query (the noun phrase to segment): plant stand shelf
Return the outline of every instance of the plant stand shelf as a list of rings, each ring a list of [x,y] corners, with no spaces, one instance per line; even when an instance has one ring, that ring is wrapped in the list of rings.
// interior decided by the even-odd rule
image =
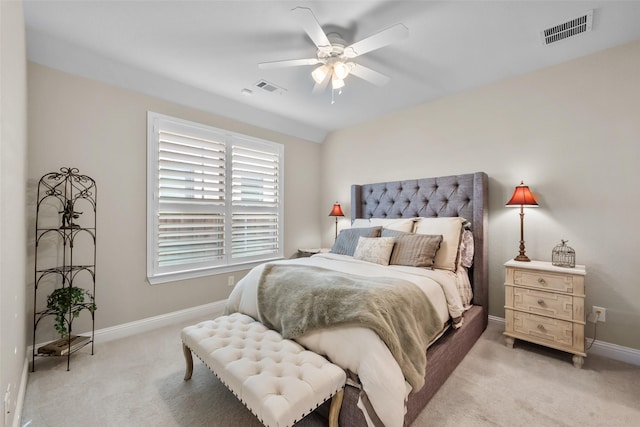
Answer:
[[[83,347],[91,343],[91,337],[87,336],[69,336],[69,338],[62,338],[42,346],[38,350],[38,355],[48,355],[61,356],[66,355],[69,353],[73,353]]]

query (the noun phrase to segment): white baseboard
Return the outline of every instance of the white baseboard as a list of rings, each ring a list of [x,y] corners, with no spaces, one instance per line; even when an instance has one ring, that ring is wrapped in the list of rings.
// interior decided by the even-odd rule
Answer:
[[[602,341],[596,340],[588,351],[588,353],[606,357],[613,359],[640,366],[640,350],[622,346]],[[590,343],[589,338],[586,342]]]
[[[25,357],[18,393],[16,403],[12,427],[20,427],[22,423],[21,422],[24,403],[28,378],[29,367],[30,365],[28,357]]]
[[[489,315],[488,317],[489,321],[493,322],[500,323],[504,324],[505,323],[505,319],[500,317]]]
[[[194,319],[212,314],[221,315],[227,300],[222,300],[211,303],[148,318],[98,330],[95,331],[95,340],[97,344],[145,332],[162,327]]]
[[[94,335],[95,343],[98,344],[150,331],[162,327],[211,315],[219,316],[223,313],[226,300],[222,300],[190,308],[147,318],[110,327],[95,330]],[[27,347],[27,355],[32,355],[32,346]],[[36,344],[37,347],[48,344],[44,342]]]
[[[640,366],[640,350],[602,341],[596,340],[588,351],[589,354],[593,354],[624,362],[631,364]],[[489,316],[489,321],[505,324],[504,323],[506,319],[495,316]],[[591,343],[591,339],[587,338],[587,346]]]

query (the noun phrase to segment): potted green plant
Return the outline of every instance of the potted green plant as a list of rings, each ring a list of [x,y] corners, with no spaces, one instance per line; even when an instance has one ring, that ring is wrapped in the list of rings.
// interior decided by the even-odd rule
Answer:
[[[54,290],[47,298],[47,309],[55,315],[54,327],[63,339],[69,335],[71,323],[73,318],[77,318],[82,310],[86,309],[93,313],[97,308],[94,297],[88,290],[80,287],[65,286]],[[67,315],[71,315],[71,318],[67,320]],[[84,299],[88,297],[88,302]]]

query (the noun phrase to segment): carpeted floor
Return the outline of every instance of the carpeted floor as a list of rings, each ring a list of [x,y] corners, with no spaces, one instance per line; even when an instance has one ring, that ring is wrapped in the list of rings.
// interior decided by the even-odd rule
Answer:
[[[179,333],[186,324],[162,328],[146,334],[98,344],[93,356],[84,348],[71,359],[71,372],[66,372],[66,358],[40,358],[36,360],[36,372],[29,375],[23,414],[23,426],[78,426],[159,427],[188,426],[261,427],[259,423],[198,359],[194,359],[194,372],[191,381],[183,382],[184,362]],[[605,427],[637,426],[640,419],[640,367],[595,356],[587,357],[583,369],[574,369],[570,355],[517,341],[514,349],[507,349],[501,334],[504,324],[490,322],[489,328],[412,426],[468,426]],[[314,414],[299,422],[296,427],[326,426],[325,420]]]

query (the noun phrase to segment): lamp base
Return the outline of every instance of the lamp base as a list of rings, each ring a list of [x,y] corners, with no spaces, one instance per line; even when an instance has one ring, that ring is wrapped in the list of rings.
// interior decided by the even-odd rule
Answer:
[[[532,261],[527,256],[523,254],[520,254],[514,258],[515,261],[528,262]]]

